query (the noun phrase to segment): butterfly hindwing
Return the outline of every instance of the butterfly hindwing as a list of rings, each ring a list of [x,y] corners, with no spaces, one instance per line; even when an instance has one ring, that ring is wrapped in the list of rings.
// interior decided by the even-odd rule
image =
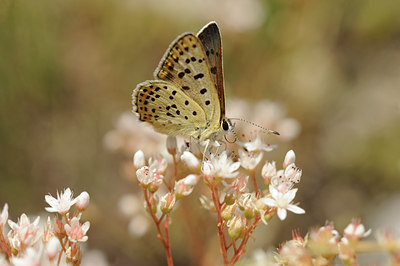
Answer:
[[[206,117],[204,112],[200,106],[180,89],[168,82],[157,80],[148,81],[138,84],[133,93],[133,99],[134,111],[139,115],[139,120],[147,122],[153,126],[156,131],[169,135],[179,135],[189,137],[194,137],[199,138],[202,129],[206,128]]]
[[[225,104],[224,81],[223,74],[222,51],[222,41],[220,32],[218,27],[215,22],[211,22],[202,28],[197,35],[201,42],[204,48],[209,63],[211,75],[217,89],[221,111],[221,117],[225,117]]]
[[[206,53],[201,42],[198,37],[191,33],[185,33],[180,36],[174,41],[166,52],[155,72],[155,77],[159,79],[171,82],[199,105],[204,112],[208,125],[209,129],[218,130],[220,125],[221,111],[218,94],[216,87],[210,72],[210,68]]]

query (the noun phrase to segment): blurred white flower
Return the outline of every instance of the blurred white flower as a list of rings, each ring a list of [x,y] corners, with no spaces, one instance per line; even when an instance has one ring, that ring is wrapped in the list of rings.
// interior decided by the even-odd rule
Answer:
[[[31,223],[27,215],[23,213],[16,223],[8,219],[8,223],[11,229],[8,234],[8,238],[12,247],[20,252],[24,248],[29,247],[35,245],[40,237],[39,228],[38,223],[39,225],[40,218],[39,216]]]
[[[263,142],[260,137],[260,134],[257,134],[257,137],[253,140],[249,142],[243,142],[245,143],[238,142],[238,144],[244,147],[248,152],[259,151],[267,151],[267,152],[271,151],[276,147],[271,145],[263,143]]]
[[[45,253],[50,261],[54,260],[58,255],[61,250],[61,246],[60,241],[57,237],[54,236],[50,238],[46,245],[45,249]]]
[[[83,242],[87,241],[88,237],[86,234],[90,227],[90,223],[91,222],[87,221],[81,225],[79,221],[79,218],[75,217],[73,217],[70,222],[70,224],[65,224],[65,230],[68,236],[68,239],[72,242]]]
[[[176,136],[168,136],[167,139],[166,144],[168,152],[173,155],[176,153],[177,147],[177,140]]]
[[[284,220],[286,218],[287,214],[287,210],[297,214],[304,214],[305,212],[303,209],[295,205],[291,204],[291,203],[295,197],[297,190],[298,189],[293,189],[288,191],[285,193],[280,192],[271,185],[270,184],[269,189],[272,198],[266,197],[262,198],[262,202],[267,205],[271,207],[276,207],[277,209],[277,213],[280,220]]]
[[[228,158],[228,154],[227,151],[223,151],[221,154],[217,155],[211,155],[211,160],[204,162],[203,163],[202,171],[206,176],[215,175],[222,178],[235,178],[238,174],[238,172],[236,172],[240,166],[240,162],[233,162],[232,159]]]
[[[59,194],[57,191],[57,199],[53,197],[50,195],[45,195],[45,201],[52,207],[46,207],[45,210],[49,212],[57,212],[62,215],[66,214],[75,203],[77,199],[73,199],[73,194],[70,188],[66,188],[63,193]]]
[[[262,152],[256,153],[243,151],[243,150],[240,149],[238,150],[239,154],[239,161],[242,167],[248,170],[254,170],[257,166],[261,160],[263,156],[263,154]]]
[[[2,230],[7,221],[8,217],[8,205],[9,204],[5,203],[1,213],[0,216],[0,230]],[[1,231],[0,233],[2,233]]]
[[[17,266],[37,266],[42,265],[41,261],[42,257],[42,253],[43,247],[41,246],[42,247],[38,250],[34,249],[36,248],[29,247],[25,249],[23,253],[18,255],[18,257],[11,257],[10,262],[11,260],[12,265]]]
[[[144,166],[145,166],[145,159],[144,154],[142,150],[138,150],[134,155],[133,159],[133,163],[134,167],[138,169]]]
[[[126,194],[121,197],[118,204],[120,210],[122,214],[129,217],[135,215],[142,210],[143,205],[141,200],[135,195],[130,194]]]
[[[188,151],[184,151],[182,155],[181,156],[181,160],[191,169],[195,169],[199,167],[200,167],[201,164],[199,159],[192,153]]]
[[[133,217],[130,221],[128,228],[130,233],[136,237],[138,237],[138,238],[142,236],[147,232],[149,227],[149,223],[148,219],[144,216],[140,214]]]
[[[98,250],[87,250],[89,251],[85,251],[84,256],[83,256],[81,265],[84,266],[108,266],[109,264],[105,255],[102,251]]]
[[[75,205],[79,212],[80,211],[84,211],[88,208],[90,200],[90,198],[89,194],[85,191],[84,190],[76,199],[76,203]]]
[[[293,150],[290,150],[286,153],[285,158],[283,163],[283,167],[284,169],[291,164],[295,163],[295,158],[296,160],[295,154]]]
[[[169,192],[160,198],[160,210],[165,214],[166,214],[170,213],[173,209],[173,206],[174,208],[176,202],[176,198],[174,193]]]
[[[346,242],[353,241],[357,241],[361,238],[365,237],[371,234],[371,230],[370,228],[367,232],[365,229],[364,225],[360,223],[361,222],[357,220],[353,220],[344,230],[344,237],[341,239],[344,240]]]

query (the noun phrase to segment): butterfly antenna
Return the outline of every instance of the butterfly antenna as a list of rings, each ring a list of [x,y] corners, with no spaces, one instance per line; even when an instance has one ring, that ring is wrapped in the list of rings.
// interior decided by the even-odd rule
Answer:
[[[251,125],[259,128],[263,130],[276,135],[280,135],[279,132],[272,130],[268,129],[257,124],[246,120],[245,119],[237,118],[230,118],[230,120],[236,120],[240,121],[245,122]],[[237,140],[237,138],[236,133],[234,133],[234,134]]]

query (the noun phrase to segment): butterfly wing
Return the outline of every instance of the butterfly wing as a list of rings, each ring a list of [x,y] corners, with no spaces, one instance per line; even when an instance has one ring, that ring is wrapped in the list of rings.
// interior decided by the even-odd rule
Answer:
[[[210,70],[212,78],[217,89],[221,111],[221,120],[225,115],[225,102],[224,83],[223,74],[222,51],[222,41],[220,31],[215,21],[209,23],[201,29],[197,35],[203,45],[210,66]]]
[[[194,137],[199,138],[202,131],[206,126],[206,117],[202,108],[179,88],[168,82],[157,80],[146,81],[137,85],[133,93],[133,102],[134,110],[138,115],[141,121],[147,122],[153,126],[155,130],[161,133],[169,135],[179,135],[187,137]]]
[[[191,33],[184,33],[173,42],[167,50],[154,74],[157,79],[168,81],[172,83],[194,101],[204,110],[205,118],[207,122],[207,128],[208,134],[215,132],[220,128],[221,110],[218,94],[214,81],[211,75],[210,68],[206,53],[201,42],[198,37]]]

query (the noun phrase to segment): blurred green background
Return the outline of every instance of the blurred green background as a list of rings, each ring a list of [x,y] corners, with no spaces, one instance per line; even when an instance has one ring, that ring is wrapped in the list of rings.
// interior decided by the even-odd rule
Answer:
[[[308,0],[286,1],[237,0],[211,1],[80,0],[60,1],[0,0],[0,204],[9,203],[10,217],[15,220],[21,213],[39,214],[45,206],[44,195],[70,186],[78,194],[85,189],[91,195],[92,203],[87,219],[91,221],[88,247],[102,250],[112,265],[157,265],[165,262],[161,245],[156,239],[154,230],[138,239],[127,234],[127,220],[118,213],[116,206],[121,194],[138,189],[122,178],[121,162],[132,157],[106,151],[102,138],[109,131],[120,114],[131,109],[131,93],[136,84],[152,77],[153,72],[169,43],[178,35],[186,31],[196,32],[210,20],[216,20],[222,32],[227,96],[251,100],[267,99],[285,104],[288,116],[298,120],[302,129],[298,138],[279,147],[274,159],[281,161],[287,149],[294,149],[297,156],[296,164],[304,170],[297,198],[308,214],[300,216],[289,215],[288,219],[274,227],[273,237],[266,242],[256,243],[265,250],[291,238],[291,230],[299,228],[303,235],[311,226],[320,225],[331,219],[341,231],[353,218],[362,218],[367,228],[399,225],[400,216],[395,213],[377,214],[398,199],[400,189],[400,1],[389,0],[375,1],[330,1]],[[202,264],[190,259],[178,227],[172,227],[176,240],[172,244],[177,265]],[[268,234],[268,227],[261,231]]]

